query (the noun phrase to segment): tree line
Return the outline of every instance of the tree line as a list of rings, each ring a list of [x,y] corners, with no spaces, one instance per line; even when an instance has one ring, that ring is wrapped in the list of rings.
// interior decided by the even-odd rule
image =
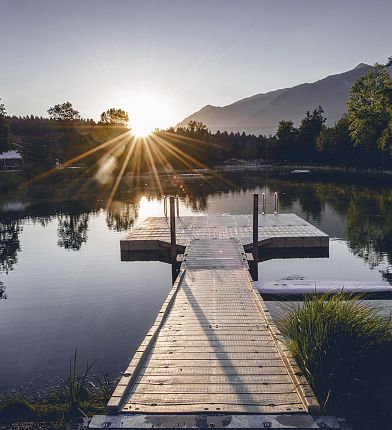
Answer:
[[[392,78],[389,70],[392,65],[392,56],[385,65],[377,64],[364,76],[358,79],[351,88],[347,104],[347,112],[333,126],[326,126],[327,119],[321,106],[307,112],[297,128],[291,120],[283,120],[279,122],[276,134],[271,136],[256,136],[243,133],[229,133],[225,132],[209,133],[203,124],[192,121],[184,128],[168,130],[171,132],[205,141],[206,153],[210,162],[219,163],[232,159],[257,160],[266,163],[286,163],[332,165],[350,167],[392,168]]]
[[[322,106],[307,112],[298,126],[288,119],[280,121],[275,135],[266,136],[222,131],[211,133],[205,124],[192,120],[186,126],[155,131],[156,137],[152,136],[150,148],[142,148],[139,155],[139,171],[151,170],[152,162],[159,168],[184,168],[216,165],[241,160],[257,160],[262,163],[334,165],[356,168],[368,167],[385,169],[392,168],[392,79],[388,69],[392,64],[392,56],[385,65],[377,64],[364,76],[354,83],[349,94],[346,113],[333,126],[327,126]],[[55,165],[56,160],[65,161],[91,149],[129,130],[130,115],[122,109],[112,108],[102,113],[98,122],[91,119],[83,119],[69,101],[49,108],[47,118],[32,116],[23,117],[7,116],[4,104],[0,104],[0,152],[10,149],[17,149],[23,156],[25,169],[35,172]],[[97,162],[98,155],[89,162]]]
[[[65,161],[93,148],[102,143],[115,137],[128,130],[129,115],[126,111],[116,108],[111,108],[101,114],[98,123],[92,119],[82,118],[78,110],[69,102],[64,102],[51,107],[47,111],[49,117],[27,116],[8,116],[4,104],[0,103],[0,153],[10,150],[16,150],[22,155],[24,172],[28,175],[34,175],[46,169],[54,167],[56,163]]]

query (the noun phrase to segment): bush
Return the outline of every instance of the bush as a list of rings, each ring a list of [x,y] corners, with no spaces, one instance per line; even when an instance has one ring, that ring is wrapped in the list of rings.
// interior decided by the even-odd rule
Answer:
[[[392,401],[392,329],[391,318],[383,316],[378,309],[363,302],[359,296],[347,296],[340,294],[333,296],[313,296],[306,298],[304,302],[293,305],[284,305],[285,313],[278,324],[286,344],[304,375],[312,387],[324,411],[339,416],[350,418],[358,427],[370,425],[367,421],[379,419],[384,422],[390,417]]]

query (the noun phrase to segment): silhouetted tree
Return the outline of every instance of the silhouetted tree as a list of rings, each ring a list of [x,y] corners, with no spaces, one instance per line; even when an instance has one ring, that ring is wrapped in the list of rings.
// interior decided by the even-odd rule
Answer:
[[[7,151],[10,149],[10,145],[11,131],[5,107],[3,103],[0,103],[0,153]]]
[[[277,131],[276,136],[278,140],[279,148],[279,159],[286,161],[288,160],[293,161],[297,157],[296,150],[296,141],[298,130],[294,126],[292,121],[285,121],[283,120],[279,122]]]
[[[204,122],[191,120],[187,124],[186,128],[185,129],[186,134],[192,137],[200,139],[205,138],[208,134],[209,132],[207,126],[203,123]]]
[[[129,120],[129,116],[127,112],[121,109],[111,108],[101,114],[100,119],[100,124],[105,125],[120,126],[124,127],[128,126]]]
[[[300,158],[304,161],[313,161],[317,156],[316,145],[316,141],[325,124],[326,120],[324,116],[324,112],[321,106],[312,111],[314,112],[307,111],[305,118],[302,120],[298,130],[297,138],[298,148]]]
[[[331,164],[338,164],[348,166],[352,164],[353,160],[354,147],[350,136],[348,115],[344,115],[341,119],[338,120],[334,126],[323,128],[320,133],[316,142],[318,151],[321,153],[324,160]]]
[[[75,110],[70,102],[66,102],[64,103],[55,105],[55,106],[49,108],[47,111],[49,115],[50,119],[54,120],[63,121],[72,121],[79,120],[81,119],[79,111]]]

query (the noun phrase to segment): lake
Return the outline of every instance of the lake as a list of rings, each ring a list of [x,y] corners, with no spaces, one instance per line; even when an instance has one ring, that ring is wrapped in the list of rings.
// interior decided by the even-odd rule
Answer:
[[[107,193],[85,186],[71,192],[57,188],[55,192],[36,188],[10,197],[0,196],[0,280],[6,287],[0,302],[0,392],[40,390],[56,386],[67,373],[71,355],[78,349],[79,363],[95,361],[95,371],[116,377],[126,368],[130,359],[152,324],[171,287],[171,266],[160,262],[121,262],[119,241],[126,231],[150,216],[163,216],[163,203],[159,189],[153,178],[148,176],[137,178],[126,178],[110,208],[105,210]],[[392,185],[385,180],[341,175],[337,177],[309,175],[305,177],[289,176],[267,177],[256,171],[212,176],[166,176],[161,178],[164,192],[180,194],[180,215],[211,213],[251,214],[253,193],[266,193],[268,212],[273,212],[273,192],[279,192],[280,212],[296,213],[330,235],[330,258],[269,260],[259,264],[259,279],[370,280],[392,280]],[[389,302],[377,302],[386,312],[390,310]],[[276,303],[270,307],[276,310]]]

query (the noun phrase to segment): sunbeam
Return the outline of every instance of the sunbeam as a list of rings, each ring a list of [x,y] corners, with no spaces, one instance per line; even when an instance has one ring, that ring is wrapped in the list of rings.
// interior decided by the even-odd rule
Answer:
[[[148,139],[145,139],[144,142],[145,142],[145,146],[148,158],[149,158],[151,168],[152,168],[155,179],[159,189],[160,193],[163,194],[163,188],[160,180],[159,175],[156,168],[155,162],[152,156],[149,144]]]
[[[128,151],[125,157],[124,161],[122,165],[119,173],[117,176],[111,192],[108,199],[107,203],[106,208],[110,207],[110,206],[115,195],[119,185],[124,175],[126,169],[135,147],[138,141],[138,139],[133,139],[132,143],[129,146]]]

